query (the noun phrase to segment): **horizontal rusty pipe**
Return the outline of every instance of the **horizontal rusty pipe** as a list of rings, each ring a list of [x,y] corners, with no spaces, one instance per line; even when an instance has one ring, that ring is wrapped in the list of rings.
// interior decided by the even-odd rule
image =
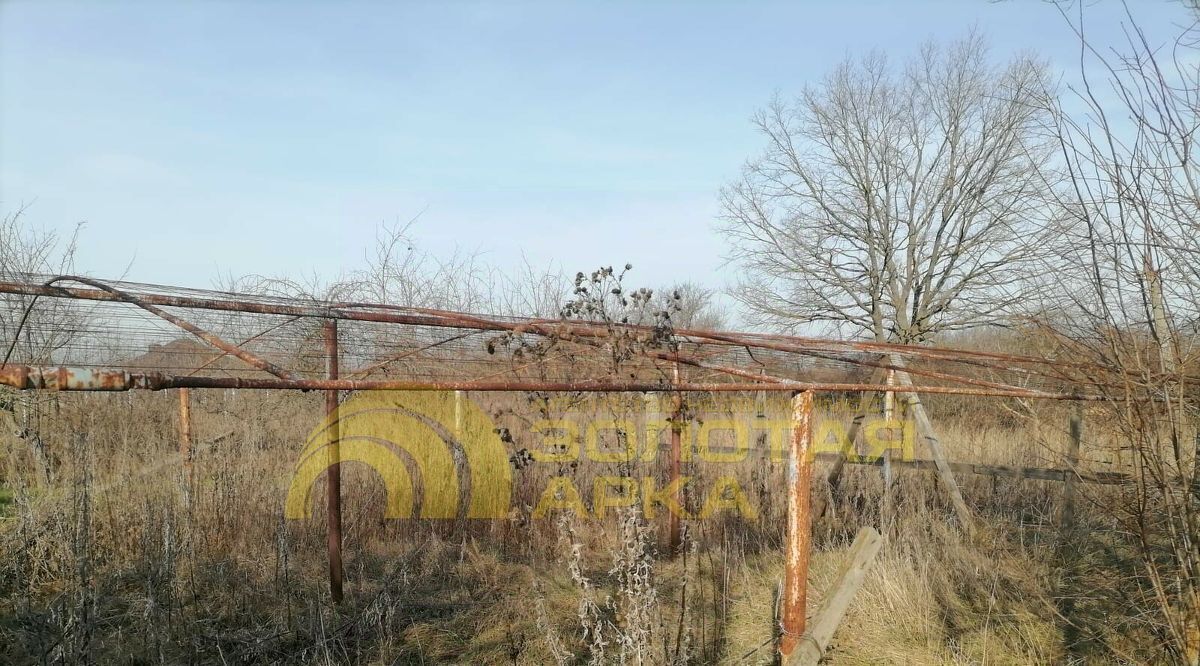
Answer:
[[[511,332],[530,333],[545,337],[555,337],[582,344],[598,345],[609,331],[600,325],[586,322],[570,323],[559,320],[535,320],[510,325],[504,322],[494,322],[475,316],[456,313],[443,313],[457,315],[465,323],[485,325],[494,330],[498,326],[510,326]],[[742,334],[680,329],[675,331],[676,335],[701,339],[723,346],[750,347],[799,354],[861,366],[890,369],[895,368],[885,362],[841,358],[793,344],[774,342],[775,338],[787,340],[786,336],[764,336],[765,340],[759,341],[756,334]],[[722,365],[710,364],[675,353],[644,350],[642,355],[760,381],[770,381],[770,377],[764,378],[758,373]],[[1000,390],[1025,390],[1007,384],[917,368],[908,368],[910,374]],[[794,338],[827,347],[847,346],[856,350],[863,343]],[[922,355],[929,349],[879,343],[871,344],[903,349],[907,353]],[[640,329],[645,327],[626,325],[630,328]],[[1017,372],[1029,372],[1024,369],[1016,369]],[[953,353],[960,350],[943,350]]]
[[[833,340],[803,336],[740,332],[706,331],[687,332],[677,329],[678,334],[699,337],[715,342],[723,342],[740,346],[762,347],[771,342],[780,342],[804,348],[814,348],[832,351],[837,350],[883,353],[889,352],[928,357],[934,359],[967,362],[963,359],[975,359],[1011,363],[1020,363],[1042,365],[1054,367],[1069,367],[1087,369],[1098,369],[1103,367],[1090,363],[1076,363],[1029,356],[955,348],[944,348],[869,341]]]
[[[934,348],[860,341],[843,341],[791,336],[684,329],[673,329],[673,335],[715,345],[764,349],[794,353],[870,367],[890,367],[875,361],[834,357],[828,353],[836,350],[868,353],[883,351],[916,356],[927,356],[937,360],[956,361],[994,368],[998,367],[978,360],[968,361],[961,357],[1016,363],[1025,363],[1061,367],[1100,368],[1092,364],[1072,364],[1031,357],[945,348]],[[587,338],[603,338],[609,335],[608,325],[597,322],[572,322],[550,319],[526,320],[516,324],[491,320],[473,315],[424,309],[423,312],[444,316],[453,315],[457,321],[485,327],[492,331],[502,327],[514,332],[528,332],[543,336],[565,338],[580,336]],[[1005,388],[1003,384],[961,377],[950,374],[910,368],[910,373],[994,388]],[[622,328],[652,332],[650,328],[644,325],[622,324]],[[1000,369],[1018,372],[1031,372],[1026,368],[999,367]],[[724,372],[722,368],[712,368]]]
[[[69,367],[45,368],[17,365],[0,366],[0,384],[23,390],[84,391],[125,391],[138,389],[153,390],[160,390],[172,387],[161,374],[153,373],[130,373],[124,370]]]
[[[97,287],[89,289],[0,281],[0,293],[8,293],[100,301],[133,302],[128,298],[136,298],[139,305],[166,306],[261,314],[340,319],[413,325],[531,333],[556,336],[572,335],[603,336],[608,334],[608,326],[599,322],[576,322],[552,319],[531,319],[515,321],[503,321],[452,311],[361,303],[330,303],[315,305],[264,303],[235,299],[202,298],[156,294],[139,294],[135,297],[123,297],[115,290],[89,278],[60,275],[56,280],[71,280]],[[793,336],[684,329],[674,329],[675,335],[721,345],[752,347],[793,352],[816,349],[868,352],[887,352],[929,357],[941,360],[984,359],[991,361],[1089,369],[1100,368],[1093,364],[1071,363],[1040,358],[969,350],[924,347],[865,341],[842,341]],[[650,329],[644,326],[620,325],[628,329]],[[860,364],[856,359],[841,359],[848,363]]]
[[[1094,364],[1070,363],[1035,357],[949,348],[938,348],[869,341],[843,341],[809,337],[759,333],[747,333],[684,328],[671,331],[677,336],[701,339],[709,343],[730,346],[771,348],[767,343],[779,341],[791,343],[793,348],[786,350],[796,352],[795,346],[810,345],[825,349],[864,352],[889,352],[931,357],[940,360],[959,360],[963,357],[1018,363],[1038,364],[1057,367],[1100,368]],[[563,325],[572,330],[588,329],[607,333],[608,324],[601,322],[568,322],[562,319],[525,319],[510,328],[518,332],[544,332],[546,326],[558,326],[561,335]],[[405,308],[434,316],[451,316],[480,325],[496,324],[493,320],[470,314],[424,308]],[[646,325],[620,324],[621,328],[651,332],[652,328]],[[353,304],[353,307],[397,307]],[[850,363],[860,363],[856,360],[838,359]]]
[[[660,352],[649,350],[642,353],[653,358],[681,363],[694,367],[711,370],[735,376],[761,381],[790,381],[783,378],[740,368],[710,363],[673,352]],[[925,376],[975,386],[1003,391],[1018,391],[1029,390],[1003,383],[981,380],[933,371],[906,367],[905,369],[909,374]],[[856,365],[894,370],[896,366],[883,362],[853,361]],[[827,358],[817,353],[805,352],[793,350],[779,350]]]
[[[713,363],[676,352],[668,352],[649,349],[640,353],[647,357],[714,371],[759,382],[770,382],[781,383],[795,381],[789,379],[756,371]],[[908,373],[1001,391],[1024,391],[1029,390],[1003,383],[965,377],[929,370],[909,368],[904,366]],[[771,343],[765,343],[763,348],[807,355],[834,360],[844,360],[825,354],[797,349],[793,347]],[[900,366],[880,361],[853,360],[848,362],[864,366],[892,370],[898,369]],[[600,345],[602,341],[590,338],[570,340],[575,343],[595,347]],[[536,329],[529,330],[538,333]]]
[[[407,324],[439,327],[484,328],[466,320],[455,323],[451,317],[391,312],[349,311],[354,308],[368,307],[364,304],[344,304],[340,307],[332,305],[321,306],[265,303],[234,299],[201,298],[155,294],[139,294],[135,297],[142,303],[151,305],[255,314],[296,316],[326,319],[341,319],[374,322]],[[130,302],[115,293],[98,288],[89,289],[8,282],[0,281],[0,293],[6,293],[97,301],[118,302]],[[58,279],[78,281],[84,284],[100,284],[90,279],[71,276],[62,276]],[[489,330],[508,330],[508,326],[498,324]],[[387,306],[369,306],[381,309],[392,309]]]
[[[1044,376],[1061,379],[1060,375],[1047,375],[1046,371],[1022,367],[1011,367],[1011,364],[1028,364],[1057,369],[1066,368],[1099,371],[1108,370],[1102,366],[1090,363],[1071,363],[1038,358],[951,348],[939,348],[856,341],[837,341],[814,338],[781,336],[748,333],[696,332],[690,336],[708,342],[800,354],[868,367],[889,368],[888,364],[876,361],[835,357],[827,354],[838,351],[852,351],[864,353],[892,353],[908,356],[926,357],[935,361],[946,361],[1005,371]],[[934,377],[949,377],[964,383],[980,383],[984,380],[974,380],[928,370],[920,370],[911,373]],[[1198,378],[1186,378],[1196,382]]]
[[[559,381],[527,380],[477,380],[465,379],[433,381],[331,379],[236,378],[201,376],[184,376],[105,369],[8,365],[0,368],[0,384],[24,390],[41,389],[64,391],[116,391],[142,389],[196,388],[328,390],[358,391],[369,390],[465,390],[495,392],[512,391],[585,392],[660,392],[671,391],[704,392],[802,391],[836,392],[886,391],[889,387],[877,384],[788,382],[743,382],[733,383],[600,380]],[[915,386],[907,389],[917,393],[990,397],[1016,397],[1032,399],[1097,401],[1111,399],[1105,396],[1025,391],[1000,391],[959,387]]]

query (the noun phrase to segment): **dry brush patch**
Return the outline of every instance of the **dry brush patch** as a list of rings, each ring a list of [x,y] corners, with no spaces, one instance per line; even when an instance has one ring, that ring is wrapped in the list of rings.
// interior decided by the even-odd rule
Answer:
[[[531,515],[549,476],[568,473],[582,489],[614,465],[584,461],[573,467],[521,464],[518,451],[538,445],[527,425],[535,415],[527,399],[497,396],[482,402],[510,433],[516,507],[507,519],[492,521],[385,520],[382,512],[384,488],[369,469],[348,465],[345,483],[347,603],[335,608],[327,602],[323,519],[284,521],[281,510],[295,454],[321,412],[318,395],[210,391],[196,395],[194,482],[187,488],[176,446],[176,403],[171,396],[149,394],[62,396],[43,408],[42,433],[53,474],[43,474],[26,440],[4,435],[3,483],[14,495],[0,531],[5,556],[0,576],[0,644],[8,663],[133,660],[150,662],[559,663],[753,663],[770,657],[775,589],[781,566],[782,469],[756,439],[746,462],[730,472],[695,463],[700,488],[721,473],[733,476],[758,509],[759,520],[749,522],[728,511],[705,521],[689,521],[684,552],[673,559],[663,551],[662,518],[646,519],[633,510],[611,510],[605,520],[534,519]],[[814,605],[818,602],[852,533],[864,523],[885,527],[890,540],[831,650],[834,663],[1051,663],[1061,658],[1062,634],[1054,600],[1058,546],[1054,519],[1061,483],[965,478],[965,491],[989,528],[972,542],[950,525],[952,512],[929,472],[898,470],[890,521],[884,514],[879,468],[851,468],[842,483],[839,502],[815,527]],[[954,456],[998,455],[993,462],[1045,464],[1064,438],[1036,435],[997,412],[982,422],[976,414],[942,419]],[[1120,618],[1101,620],[1104,609],[1080,604],[1096,656],[1132,650]],[[662,475],[662,460],[639,463],[638,473]],[[829,415],[848,419],[849,405],[831,401]]]

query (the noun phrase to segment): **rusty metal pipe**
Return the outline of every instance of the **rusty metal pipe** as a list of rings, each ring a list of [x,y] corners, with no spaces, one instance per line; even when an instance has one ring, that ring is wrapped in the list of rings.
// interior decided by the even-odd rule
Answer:
[[[650,357],[682,363],[694,367],[711,370],[725,374],[762,381],[785,382],[794,380],[766,374],[762,371],[756,372],[739,368],[711,363],[682,355],[676,352],[661,352],[648,350],[642,353]],[[1030,390],[1003,383],[965,377],[924,369],[905,368],[909,373],[968,385],[1001,390]],[[887,369],[892,372],[896,367],[886,362],[859,360],[848,360],[813,352],[799,350],[779,345],[769,345],[762,348],[806,355],[849,363],[862,366]]]
[[[806,622],[807,582],[811,544],[811,499],[810,494],[812,466],[813,391],[803,391],[793,397],[793,426],[787,470],[787,512],[785,538],[785,568],[780,617],[781,633],[778,649],[784,664],[794,652],[805,631]]]
[[[528,331],[540,335],[567,335],[606,336],[608,328],[600,323],[542,319],[503,321],[452,311],[361,303],[328,303],[317,306],[265,303],[234,299],[199,298],[158,294],[117,295],[122,292],[93,279],[74,276],[59,276],[50,281],[70,280],[97,287],[88,289],[0,281],[0,293],[6,293],[103,301],[126,301],[135,297],[139,306],[154,305],[251,313],[339,319],[427,326],[520,332]],[[863,341],[839,341],[804,337],[683,329],[676,329],[675,335],[726,345],[777,349],[790,352],[832,350],[889,352],[947,360],[979,359],[987,361],[1085,369],[1103,369],[1095,364],[1066,362],[1040,358],[971,350],[936,348]],[[646,326],[624,325],[623,328],[650,330]],[[840,359],[848,363],[858,363],[853,359]]]
[[[457,322],[452,317],[394,312],[350,311],[355,308],[370,307],[382,310],[393,310],[391,306],[359,304],[332,304],[319,306],[267,303],[235,299],[200,298],[159,294],[139,294],[135,297],[142,303],[157,306],[173,307],[256,314],[293,316],[326,319],[338,319],[441,327],[474,328],[482,330],[507,330],[512,326],[500,325],[485,327],[476,325],[470,316]],[[8,282],[0,281],[0,293],[114,302],[130,302],[97,281],[76,276],[58,276],[53,280],[71,280],[97,287],[91,289]]]

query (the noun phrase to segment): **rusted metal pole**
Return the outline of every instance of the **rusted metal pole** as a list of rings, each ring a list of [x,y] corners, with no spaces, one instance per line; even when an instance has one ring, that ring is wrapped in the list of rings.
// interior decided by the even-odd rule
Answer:
[[[675,483],[680,476],[681,470],[683,415],[682,393],[676,391],[672,393],[673,405],[670,433],[670,454],[668,480],[669,484]],[[676,555],[679,551],[681,546],[681,517],[678,512],[671,510],[669,514],[669,552]],[[680,377],[680,366],[676,363],[673,368],[673,382],[679,385]],[[675,506],[683,507],[682,498],[678,492],[675,498]]]
[[[61,275],[41,284],[0,281],[0,293],[102,301],[126,301],[142,307],[150,305],[255,313],[342,319],[483,330],[553,331],[561,335],[606,334],[607,326],[598,322],[581,323],[550,319],[530,319],[515,321],[502,321],[457,312],[424,308],[411,308],[365,303],[328,302],[323,304],[271,303],[225,298],[202,298],[156,293],[127,293],[96,280],[78,276]],[[712,343],[800,352],[825,350],[834,351],[842,350],[905,354],[939,360],[979,360],[1092,370],[1107,370],[1103,365],[1092,363],[1072,363],[1059,360],[972,350],[925,347],[865,341],[841,341],[809,337],[683,329],[675,329],[676,335]],[[56,286],[60,281],[76,281],[96,288],[90,289]],[[631,330],[649,330],[646,326],[627,325],[622,327]],[[908,371],[915,375],[925,373],[922,369],[912,368]],[[781,347],[773,343],[787,343]]]
[[[190,490],[192,477],[192,433],[190,407],[190,388],[180,388],[179,393],[179,414],[180,418],[179,431],[179,453],[181,457],[187,486]]]
[[[787,489],[788,493],[785,553],[785,570],[781,614],[781,635],[778,648],[781,659],[785,664],[795,651],[805,632],[806,624],[807,583],[811,542],[811,506],[810,489],[812,469],[812,445],[813,391],[804,391],[793,396],[793,427],[787,471]]]
[[[327,471],[327,541],[331,596],[334,603],[341,603],[343,598],[342,523],[340,459],[340,429],[336,418],[329,427],[330,443],[326,448],[329,456]],[[327,360],[327,379],[338,380],[339,370],[338,329],[337,320],[329,319],[324,322],[324,336]],[[332,415],[337,411],[339,403],[339,390],[327,390],[326,395],[326,415]]]

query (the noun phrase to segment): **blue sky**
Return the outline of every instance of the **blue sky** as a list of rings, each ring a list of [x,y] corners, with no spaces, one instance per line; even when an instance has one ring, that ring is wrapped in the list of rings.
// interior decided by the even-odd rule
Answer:
[[[926,39],[952,39],[976,25],[990,37],[996,59],[1034,50],[1070,74],[1078,53],[1073,37],[1055,10],[1041,0],[741,3],[593,2],[568,3],[38,2],[0,0],[0,207],[5,213],[29,203],[28,220],[40,228],[65,231],[86,220],[79,268],[100,278],[122,274],[143,281],[207,287],[219,273],[334,274],[360,263],[378,224],[422,216],[412,230],[420,246],[436,254],[471,249],[498,267],[557,265],[570,272],[632,261],[636,283],[653,285],[688,279],[720,288],[732,278],[715,225],[718,190],[762,144],[747,119],[776,92],[790,94],[819,78],[845,56],[878,48],[901,60]],[[1087,8],[1087,20],[1097,43],[1115,43],[1125,14],[1120,3],[1108,0]],[[1134,5],[1138,20],[1158,36],[1189,17],[1168,0],[1144,0]]]

